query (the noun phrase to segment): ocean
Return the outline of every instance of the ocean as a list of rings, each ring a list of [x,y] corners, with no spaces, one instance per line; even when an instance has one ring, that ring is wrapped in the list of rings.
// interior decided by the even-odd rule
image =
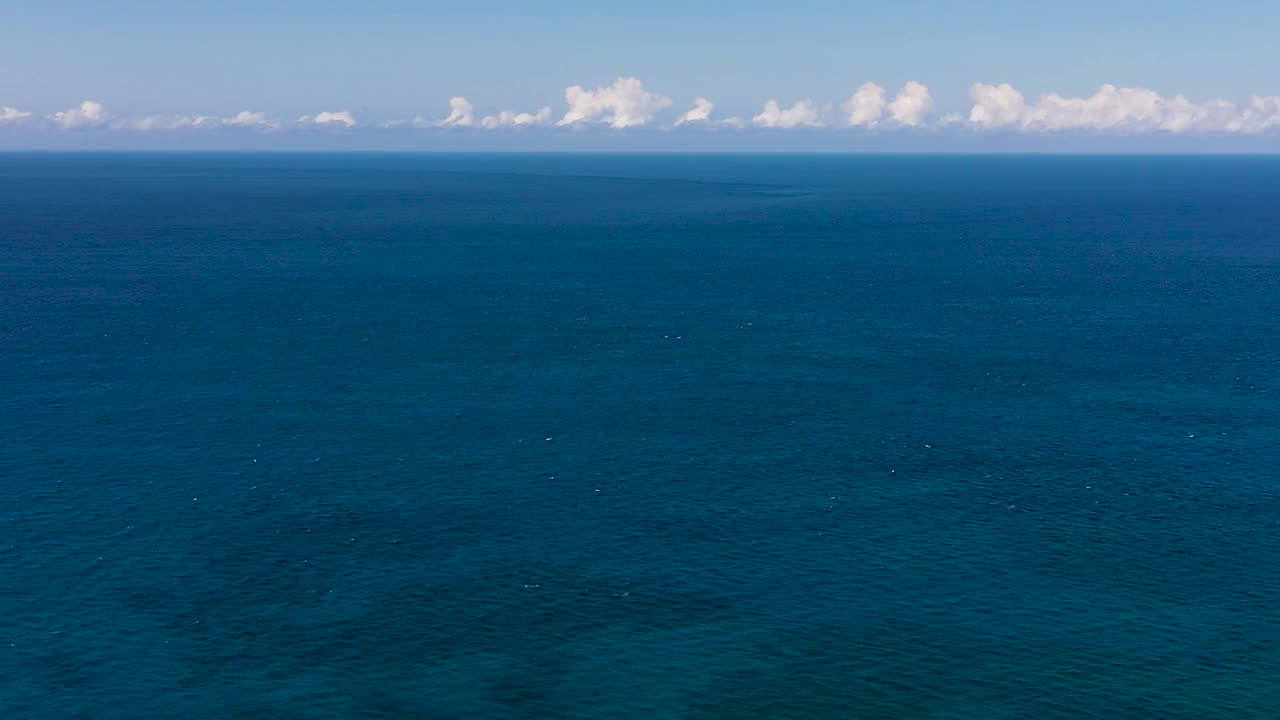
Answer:
[[[10,153],[0,160],[0,718],[29,719],[625,719],[1276,720],[1280,705],[1280,156],[62,154]]]

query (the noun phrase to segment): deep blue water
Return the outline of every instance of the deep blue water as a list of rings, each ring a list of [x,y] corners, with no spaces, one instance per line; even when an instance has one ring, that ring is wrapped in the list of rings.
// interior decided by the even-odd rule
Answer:
[[[64,719],[657,718],[1276,720],[1280,700],[1280,157],[14,155],[0,159],[0,718]]]

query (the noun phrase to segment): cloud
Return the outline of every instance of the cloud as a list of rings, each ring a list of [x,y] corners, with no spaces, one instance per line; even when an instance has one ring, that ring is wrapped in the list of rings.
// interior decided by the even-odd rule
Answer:
[[[438,121],[416,116],[410,121],[392,121],[381,123],[380,127],[389,128],[410,127],[418,129],[476,127],[487,129],[533,125],[545,125],[550,123],[552,112],[550,107],[544,107],[532,113],[526,112],[504,111],[478,119],[475,116],[474,106],[464,97],[455,97],[450,99],[450,114],[445,118]]]
[[[450,110],[450,114],[439,124],[445,127],[468,127],[474,125],[474,113],[472,104],[463,97],[454,97],[449,100]]]
[[[56,112],[47,117],[62,128],[69,129],[100,126],[105,123],[106,117],[102,104],[95,101],[87,100],[74,107],[67,110]]]
[[[236,116],[222,119],[222,124],[235,127],[268,127],[273,128],[278,126],[278,123],[267,120],[264,114],[259,112],[241,111]]]
[[[796,130],[834,126],[871,129],[926,128],[940,133],[985,130],[1028,133],[1123,134],[1280,134],[1280,96],[1256,96],[1240,102],[1217,99],[1198,101],[1179,95],[1164,96],[1151,89],[1103,84],[1094,93],[1078,97],[1047,93],[1031,100],[1010,83],[976,83],[969,87],[970,104],[960,112],[937,112],[929,87],[911,80],[892,96],[877,82],[863,82],[839,107],[805,98],[787,107],[770,98],[755,117],[712,118],[717,106],[705,97],[697,97],[686,111],[664,116],[663,127],[719,129],[754,126],[763,129]],[[506,110],[481,117],[464,96],[450,98],[448,116],[379,123],[379,127],[493,130],[557,125],[568,126],[591,123],[618,129],[647,125],[672,104],[670,99],[646,90],[639,79],[624,76],[610,85],[588,90],[576,85],[565,90],[568,109],[557,123],[550,106],[527,112]],[[99,128],[126,131],[161,131],[231,129],[277,129],[283,126],[262,113],[245,110],[229,116],[191,114],[124,116],[107,112],[100,102],[89,100],[31,123],[43,129],[68,130]],[[293,127],[348,129],[359,127],[352,112],[343,110],[300,116]],[[0,105],[0,125],[21,122],[34,114]]]
[[[1153,90],[1141,88],[1128,88],[1105,84],[1090,97],[1064,97],[1055,93],[1044,94],[1035,104],[1028,104],[1021,92],[1007,83],[996,85],[977,83],[970,87],[970,97],[973,103],[969,116],[970,124],[982,128],[1007,128],[1032,132],[1077,131],[1204,133],[1256,133],[1280,126],[1280,97],[1254,97],[1244,109],[1227,100],[1212,100],[1201,103],[1194,102],[1181,95],[1165,98]]]
[[[817,127],[822,125],[820,113],[813,101],[806,99],[797,102],[789,108],[782,109],[776,100],[770,100],[765,103],[763,111],[752,118],[754,124],[761,127],[787,129],[799,127]]]
[[[145,131],[164,130],[203,129],[222,127],[250,127],[271,128],[278,127],[278,123],[269,122],[262,113],[243,111],[234,116],[225,118],[205,115],[154,115],[121,122],[114,124],[115,128]]]
[[[712,120],[710,117],[715,105],[706,98],[699,97],[694,100],[693,107],[677,117],[673,127],[696,125],[710,127],[720,127],[743,128],[747,124],[742,118],[734,117]]]
[[[847,116],[847,125],[851,127],[876,125],[883,114],[886,104],[886,97],[884,88],[873,82],[867,82],[862,84],[842,106]]]
[[[892,102],[887,105],[890,116],[899,123],[906,126],[918,126],[923,124],[925,117],[934,109],[934,102],[926,86],[916,81],[909,81],[902,88]]]
[[[1068,98],[1053,94],[1045,95],[1025,118],[1025,123],[1047,129],[1120,129],[1128,127],[1149,128],[1159,127],[1162,123],[1162,98],[1154,91],[1138,88],[1118,88],[1113,85],[1104,85],[1093,96],[1086,98]]]
[[[465,97],[454,97],[449,100],[450,111],[447,117],[442,120],[431,120],[418,116],[407,122],[397,121],[382,123],[382,127],[393,128],[407,126],[419,129],[479,127],[489,129],[530,125],[546,125],[551,121],[551,107],[544,107],[533,113],[525,112],[504,111],[476,120],[474,106]]]
[[[547,125],[551,120],[552,111],[550,107],[543,107],[535,113],[503,111],[496,115],[486,116],[480,120],[480,126],[487,129],[533,125]]]
[[[221,124],[221,119],[210,116],[168,116],[152,115],[123,123],[120,127],[145,131],[152,130],[168,130],[198,128],[216,126]]]
[[[645,91],[640,79],[624,77],[617,80],[610,86],[602,86],[589,91],[577,85],[568,87],[565,91],[565,99],[569,109],[557,124],[563,126],[583,122],[604,122],[617,129],[644,125],[651,121],[655,113],[670,106],[672,102],[669,98]]]
[[[1250,104],[1241,111],[1238,116],[1228,123],[1227,130],[1231,132],[1260,132],[1274,128],[1280,127],[1280,96],[1260,97],[1255,96],[1251,100]]]
[[[850,127],[873,127],[879,125],[887,112],[890,120],[899,125],[915,127],[924,124],[926,116],[934,109],[934,102],[927,87],[917,81],[908,81],[891,101],[887,101],[886,90],[874,82],[864,82],[842,106],[846,114],[846,125]]]
[[[298,122],[302,124],[331,125],[340,125],[346,128],[354,127],[357,123],[350,111],[325,111],[312,115],[305,115],[298,118]]]
[[[689,110],[679,116],[674,124],[678,126],[687,123],[696,122],[705,122],[709,121],[711,113],[714,108],[714,104],[706,98],[699,97],[694,100],[694,106]]]
[[[6,106],[0,106],[0,123],[5,122],[13,122],[24,119],[30,116],[31,112],[26,112],[20,111],[15,108]]]
[[[993,85],[978,83],[971,86],[969,93],[973,105],[969,115],[969,123],[984,127],[999,127],[1023,123],[1027,113],[1027,109],[1023,95],[1008,83]]]

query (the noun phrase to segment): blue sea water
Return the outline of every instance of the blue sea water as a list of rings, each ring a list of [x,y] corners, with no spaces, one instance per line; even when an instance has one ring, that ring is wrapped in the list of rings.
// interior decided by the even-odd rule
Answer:
[[[1280,157],[153,155],[0,155],[0,717],[62,719],[647,718],[1276,720],[1280,710]]]

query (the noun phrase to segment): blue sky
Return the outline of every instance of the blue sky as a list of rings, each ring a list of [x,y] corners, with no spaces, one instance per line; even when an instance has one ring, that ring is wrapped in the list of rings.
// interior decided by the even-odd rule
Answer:
[[[712,118],[738,119],[749,128],[771,124],[754,120],[771,99],[784,111],[807,98],[825,127],[848,124],[843,105],[865,81],[883,88],[886,109],[908,80],[928,88],[928,110],[917,126],[954,126],[973,115],[975,82],[1013,89],[985,95],[1003,108],[1012,97],[1026,109],[984,118],[1004,129],[1092,130],[1087,121],[1062,117],[1062,106],[1036,108],[1039,96],[1052,92],[1065,99],[1093,97],[1104,84],[1152,91],[1164,102],[1181,94],[1196,105],[1194,121],[1152,119],[1129,125],[1108,120],[1107,128],[1270,129],[1262,104],[1244,122],[1205,104],[1218,98],[1235,103],[1238,117],[1255,97],[1280,97],[1280,3],[1242,0],[1145,2],[1081,0],[1069,3],[986,2],[979,5],[934,0],[864,3],[817,0],[710,2],[659,0],[643,3],[388,0],[380,2],[192,0],[44,0],[37,2],[0,1],[0,105],[26,128],[3,127],[0,144],[22,144],[14,136],[52,132],[47,125],[74,125],[48,117],[90,99],[101,106],[101,126],[130,124],[151,116],[230,118],[249,111],[282,126],[325,112],[346,112],[363,128],[419,118],[421,127],[448,116],[450,98],[466,97],[476,122],[505,110],[532,114],[548,106],[553,127],[567,112],[566,88],[577,85],[589,93],[623,78],[637,78],[646,93],[668,100],[641,125],[671,124],[700,97],[714,103]],[[588,121],[611,124],[608,109]],[[895,124],[886,110],[874,127]]]

